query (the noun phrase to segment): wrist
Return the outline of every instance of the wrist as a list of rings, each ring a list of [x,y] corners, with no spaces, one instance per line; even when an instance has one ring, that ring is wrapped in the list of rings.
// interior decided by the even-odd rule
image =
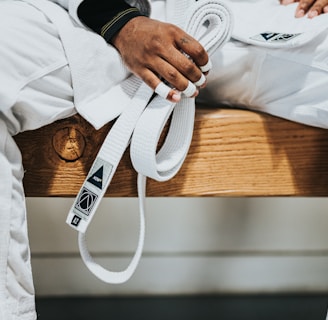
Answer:
[[[131,44],[132,39],[133,39],[137,38],[133,35],[135,34],[135,30],[140,28],[140,23],[144,22],[139,20],[150,19],[145,16],[138,16],[131,19],[123,26],[122,26],[120,30],[117,31],[111,39],[110,43],[120,52],[122,47],[125,45],[123,44],[129,43]]]
[[[144,16],[143,15],[137,8],[133,7],[130,8],[125,10],[121,12],[116,15],[101,28],[101,35],[106,41],[107,42],[115,45],[115,38],[117,38],[118,33],[133,19],[140,16]]]

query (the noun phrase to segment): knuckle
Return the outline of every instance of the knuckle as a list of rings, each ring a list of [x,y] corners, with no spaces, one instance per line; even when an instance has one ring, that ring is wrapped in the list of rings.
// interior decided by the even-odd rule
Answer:
[[[155,77],[148,73],[143,73],[145,74],[141,74],[140,77],[147,85],[154,89],[156,86],[159,80]]]
[[[307,9],[311,7],[311,6],[314,2],[315,1],[310,1],[302,0],[304,1],[300,1],[300,5],[299,5],[301,9],[307,10]]]
[[[178,80],[178,72],[175,70],[168,70],[166,78],[166,80],[170,82],[170,83],[174,82],[172,83],[176,82],[177,78]]]
[[[205,56],[206,54],[206,52],[204,48],[199,44],[197,45],[195,45],[194,52],[196,57],[201,58]]]
[[[318,11],[316,12],[321,13],[323,8],[323,6],[318,4],[315,5],[311,7],[311,11]]]
[[[162,51],[163,46],[161,41],[159,40],[161,39],[155,38],[152,40],[151,47],[150,49],[149,47],[150,52],[151,52],[155,53],[154,52],[158,53]]]
[[[320,12],[322,12],[325,6],[326,4],[327,6],[327,1],[325,0],[321,1],[317,1],[319,2],[315,3],[313,7]]]
[[[179,29],[176,25],[169,23],[166,24],[166,29],[168,33],[172,35],[177,33]]]
[[[196,68],[194,64],[195,63],[193,63],[190,61],[184,65],[184,70],[187,75],[191,75],[195,74]]]
[[[183,83],[179,83],[176,87],[178,90],[182,92],[183,91],[187,88],[188,84]]]
[[[148,77],[146,76],[142,78],[145,83],[149,85],[149,86],[153,88],[154,86],[155,88],[155,83],[151,77]]]

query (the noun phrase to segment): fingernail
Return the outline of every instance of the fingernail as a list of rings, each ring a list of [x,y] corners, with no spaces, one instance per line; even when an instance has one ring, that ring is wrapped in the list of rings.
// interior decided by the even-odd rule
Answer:
[[[294,2],[294,0],[283,0],[281,3],[284,5],[288,5]]]
[[[191,97],[197,97],[199,94],[199,90],[196,90],[193,96]]]
[[[305,13],[306,12],[302,9],[301,9],[297,11],[295,15],[296,18],[299,18],[304,17]]]
[[[179,102],[181,99],[181,93],[175,92],[172,96],[172,100],[175,102]]]
[[[200,88],[202,89],[206,87],[207,85],[207,81],[205,81],[205,82]]]
[[[311,11],[308,13],[308,18],[310,18],[310,19],[315,17],[318,16],[318,12],[315,10]]]

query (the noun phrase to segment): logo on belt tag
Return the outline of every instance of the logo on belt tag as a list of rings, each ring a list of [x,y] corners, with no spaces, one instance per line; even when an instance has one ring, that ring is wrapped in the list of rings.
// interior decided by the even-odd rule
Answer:
[[[87,182],[88,182],[94,186],[101,190],[105,187],[112,171],[113,167],[110,163],[98,157],[95,161],[93,166],[88,177],[87,178]]]
[[[103,174],[104,168],[102,165],[100,168],[87,179],[87,181],[99,188],[101,191],[103,188]]]
[[[74,215],[73,220],[72,218],[71,225],[72,225],[76,227],[78,227],[78,225],[79,225],[81,221],[81,217],[77,215]]]
[[[92,215],[99,197],[104,192],[113,169],[113,165],[106,161],[97,157],[76,199],[74,206],[74,210],[75,216],[71,222],[72,225],[76,226],[80,224],[80,220],[78,220],[78,216],[84,219],[82,220],[87,220]]]
[[[78,196],[77,200],[76,201],[75,208],[82,213],[87,216],[89,216],[95,204],[98,197],[99,196],[86,188],[84,186]]]
[[[300,33],[292,34],[282,33],[266,32],[254,36],[249,39],[255,40],[260,42],[275,43],[280,42],[282,43],[287,42],[296,37],[302,34]]]

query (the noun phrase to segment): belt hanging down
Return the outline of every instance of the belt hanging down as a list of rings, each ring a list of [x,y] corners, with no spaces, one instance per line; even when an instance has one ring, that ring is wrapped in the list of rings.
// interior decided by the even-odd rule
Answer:
[[[137,266],[142,254],[145,232],[145,204],[146,176],[159,181],[166,181],[170,179],[178,172],[186,157],[192,139],[195,109],[195,102],[194,98],[183,97],[179,103],[175,104],[157,95],[152,99],[154,93],[146,84],[142,83],[136,93],[129,107],[124,110],[113,126],[106,138],[71,208],[66,221],[71,227],[79,231],[79,247],[82,259],[90,271],[101,280],[107,283],[123,283],[131,277]],[[125,270],[118,272],[109,271],[97,263],[90,254],[87,248],[85,235],[88,227],[108,187],[120,161],[129,143],[131,160],[134,168],[138,174],[138,186],[140,225],[138,245],[135,253],[129,265]],[[195,38],[199,40],[210,55],[227,41],[231,35],[232,21],[230,11],[225,2],[213,0],[201,0],[194,3],[186,13],[187,21],[184,30]],[[156,153],[157,145],[163,129],[168,119],[172,115],[169,130],[164,143],[160,150]]]

